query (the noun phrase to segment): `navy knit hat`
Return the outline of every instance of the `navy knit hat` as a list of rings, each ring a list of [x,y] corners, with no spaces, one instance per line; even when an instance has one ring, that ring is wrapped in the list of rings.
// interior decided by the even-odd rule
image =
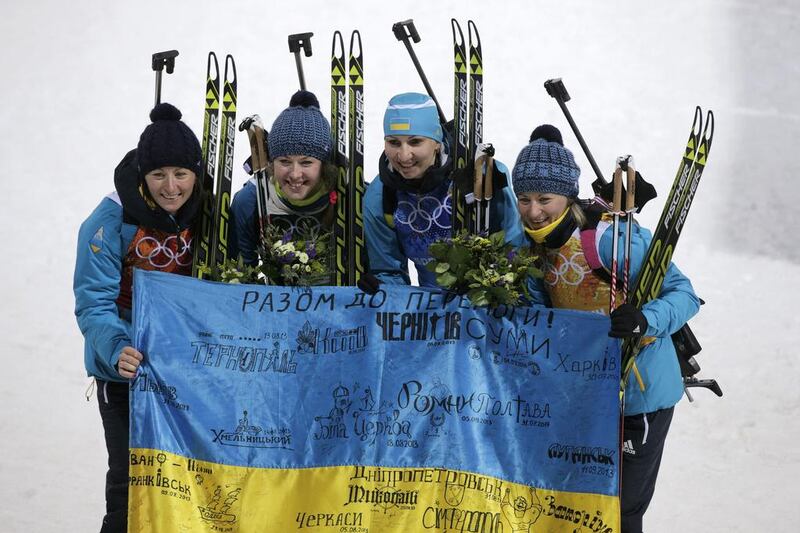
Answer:
[[[441,143],[444,139],[436,105],[430,96],[419,93],[402,93],[391,98],[384,115],[384,136],[398,135],[419,136],[430,138]]]
[[[146,127],[140,137],[137,149],[137,156],[140,178],[153,170],[167,166],[173,166],[189,169],[199,176],[201,172],[202,160],[201,146],[196,136],[186,124],[180,120],[182,115],[178,109],[169,103],[160,103],[154,107],[150,114],[151,124]]]
[[[322,161],[328,161],[331,150],[331,132],[329,123],[320,110],[319,102],[315,95],[308,91],[300,90],[291,97],[289,107],[280,113],[274,122],[268,136],[269,156],[271,161],[279,157],[295,155],[310,156]]]
[[[543,125],[536,128],[531,135],[529,144],[521,150],[512,171],[512,183],[515,194],[532,192],[557,194],[572,198],[577,198],[579,191],[579,183],[580,169],[575,162],[572,152],[563,146],[562,136],[558,129],[550,125]]]

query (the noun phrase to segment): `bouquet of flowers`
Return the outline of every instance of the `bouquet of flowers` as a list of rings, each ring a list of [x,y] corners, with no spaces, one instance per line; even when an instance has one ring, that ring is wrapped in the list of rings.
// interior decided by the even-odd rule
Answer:
[[[523,297],[528,296],[527,283],[528,276],[542,277],[542,273],[535,265],[537,258],[528,248],[515,250],[513,246],[505,243],[505,236],[503,230],[488,236],[471,234],[465,231],[450,239],[438,241],[430,245],[429,252],[433,258],[426,268],[437,274],[436,280],[439,285],[459,294],[467,296],[473,305],[495,307],[499,305],[515,306],[523,303]]]
[[[268,226],[264,231],[263,238],[258,250],[261,261],[257,267],[252,267],[230,260],[221,273],[221,280],[230,283],[263,283],[272,285],[299,286],[304,287],[329,283],[331,275],[328,240],[331,233],[310,229],[303,238],[295,238],[292,231],[285,231],[276,226]]]
[[[262,246],[259,251],[262,261],[260,267],[261,271],[270,284],[292,286],[307,286],[324,284],[329,281],[331,274],[329,266],[329,248],[328,244],[330,233],[310,229],[305,237],[295,239],[291,230],[285,232],[274,226],[270,226],[265,231]]]

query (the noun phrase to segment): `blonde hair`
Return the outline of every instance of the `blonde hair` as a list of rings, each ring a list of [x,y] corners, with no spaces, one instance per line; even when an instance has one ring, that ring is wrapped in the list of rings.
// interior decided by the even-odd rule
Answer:
[[[577,201],[571,198],[569,208],[578,228],[583,229],[588,223],[588,219],[583,209]]]

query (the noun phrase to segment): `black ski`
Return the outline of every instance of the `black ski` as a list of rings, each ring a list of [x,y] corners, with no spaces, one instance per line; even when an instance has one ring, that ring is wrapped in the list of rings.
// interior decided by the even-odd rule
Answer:
[[[453,102],[454,115],[453,122],[453,164],[455,172],[467,167],[469,155],[468,133],[469,129],[468,124],[469,93],[467,75],[466,45],[461,27],[456,19],[451,19],[454,53],[454,79]],[[455,236],[463,230],[469,228],[468,208],[465,198],[469,191],[458,180],[454,180],[453,193],[451,197],[452,205],[452,234]]]
[[[352,285],[348,272],[349,264],[347,235],[348,231],[348,214],[347,199],[348,193],[347,100],[347,76],[345,68],[345,54],[342,33],[336,30],[333,37],[331,57],[331,99],[330,118],[333,153],[332,159],[337,171],[336,191],[337,195],[336,212],[336,221],[334,227],[335,255],[334,259],[335,275],[334,283],[338,286]]]
[[[657,297],[660,291],[676,245],[679,238],[705,167],[714,134],[714,112],[708,111],[701,137],[702,111],[697,107],[691,133],[674,182],[660,219],[653,233],[653,237],[633,290],[629,295],[628,302],[639,308]],[[623,388],[640,347],[640,337],[624,342],[622,357],[623,379]]]
[[[214,229],[214,181],[219,129],[219,95],[220,83],[218,62],[216,56],[213,52],[209,52],[207,66],[206,87],[202,141],[202,174],[197,178],[201,181],[203,193],[203,202],[201,218],[194,239],[193,277],[205,279],[211,275],[211,242]]]
[[[221,123],[222,143],[218,163],[215,197],[214,218],[214,231],[212,235],[211,248],[213,259],[211,266],[212,270],[212,276],[216,277],[228,259],[229,212],[233,166],[234,145],[236,128],[236,95],[237,83],[235,65],[232,55],[226,55],[222,105],[221,112],[222,116]]]
[[[349,167],[347,207],[348,215],[348,229],[350,284],[354,286],[366,271],[367,260],[365,247],[363,213],[363,199],[365,188],[363,175],[364,153],[364,125],[363,56],[360,32],[356,29],[351,36],[348,71],[349,75],[348,107],[349,135]]]

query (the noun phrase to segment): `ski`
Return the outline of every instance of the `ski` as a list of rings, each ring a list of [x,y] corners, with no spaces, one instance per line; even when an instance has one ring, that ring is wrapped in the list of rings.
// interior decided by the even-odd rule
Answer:
[[[451,26],[453,38],[454,68],[454,79],[453,102],[454,115],[453,122],[453,168],[456,173],[461,169],[466,168],[469,155],[468,138],[468,113],[469,99],[466,60],[466,45],[462,29],[456,19],[451,19]],[[469,228],[468,209],[465,198],[468,192],[459,180],[454,180],[453,193],[451,197],[452,205],[452,233],[454,237],[463,230]]]
[[[213,231],[214,185],[215,166],[217,155],[219,125],[218,120],[220,83],[218,62],[216,56],[212,51],[208,54],[202,144],[202,173],[198,178],[201,183],[203,194],[202,212],[197,232],[194,238],[195,243],[193,255],[193,276],[202,279],[208,278],[211,272],[210,260],[211,256],[211,243]]]
[[[345,54],[342,34],[337,29],[333,36],[331,59],[331,97],[330,118],[333,153],[332,161],[337,170],[336,195],[336,220],[334,226],[334,235],[335,257],[333,258],[335,275],[334,283],[338,286],[352,285],[348,272],[349,261],[348,254],[349,247],[347,238],[348,230],[347,198],[348,194],[348,164],[347,95],[347,78],[345,68]]]
[[[364,113],[363,72],[363,52],[360,31],[354,30],[351,35],[348,66],[349,80],[348,98],[349,148],[348,194],[346,203],[348,218],[348,245],[350,254],[348,262],[349,271],[349,285],[355,285],[367,269],[367,261],[364,236],[363,207],[363,199],[365,188],[363,175],[364,153]]]
[[[264,243],[265,230],[270,221],[267,205],[270,196],[269,189],[267,141],[267,133],[264,128],[259,115],[253,115],[244,119],[239,126],[239,131],[247,131],[251,152],[250,160],[252,173],[256,181],[256,195],[259,237],[260,242]]]
[[[474,158],[479,145],[483,142],[483,72],[482,49],[479,35],[475,23],[469,19],[468,24],[469,52],[469,116],[470,114],[468,156]]]
[[[675,179],[660,219],[656,227],[641,270],[637,278],[633,291],[629,294],[628,302],[640,309],[646,303],[656,298],[659,294],[676,245],[684,225],[705,167],[713,138],[714,128],[714,117],[712,111],[708,111],[703,127],[702,111],[697,107],[691,133]],[[622,354],[623,388],[640,346],[640,338],[624,341]]]
[[[211,263],[212,275],[216,277],[228,258],[229,211],[232,180],[234,146],[236,126],[236,98],[237,82],[235,64],[232,55],[226,55],[223,94],[221,105],[221,118],[220,129],[223,139],[217,164],[217,177],[215,191],[214,222],[214,231],[212,235],[211,248],[213,259]]]
[[[675,216],[681,210],[686,193],[698,171],[702,174],[702,169],[705,163],[705,155],[701,164],[697,164],[701,148],[707,153],[711,138],[706,137],[708,131],[703,129],[702,110],[697,106],[691,131],[674,181],[658,223],[653,231],[652,240],[633,290],[628,302],[638,307],[657,296],[673,251],[674,241],[670,241],[676,221]],[[709,118],[714,116],[709,111]],[[711,131],[713,134],[713,121]]]

